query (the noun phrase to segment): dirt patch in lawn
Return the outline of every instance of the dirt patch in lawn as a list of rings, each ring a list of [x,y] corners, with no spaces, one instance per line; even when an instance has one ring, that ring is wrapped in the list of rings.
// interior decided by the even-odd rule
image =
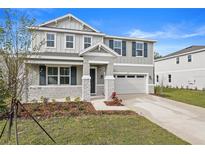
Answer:
[[[64,116],[73,116],[92,115],[103,115],[107,114],[109,115],[113,114],[118,115],[118,114],[123,115],[136,115],[136,113],[132,111],[96,111],[92,104],[89,102],[66,102],[68,103],[62,102],[57,102],[55,103],[45,103],[47,104],[41,103],[23,104],[27,111],[28,110],[34,117],[43,118],[55,117]],[[29,118],[29,116],[26,111],[22,109],[19,114],[19,117],[24,118]]]

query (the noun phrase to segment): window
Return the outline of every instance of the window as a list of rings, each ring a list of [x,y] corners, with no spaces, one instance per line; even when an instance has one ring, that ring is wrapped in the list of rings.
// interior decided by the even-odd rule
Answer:
[[[188,62],[191,62],[192,60],[192,56],[190,55],[188,55]]]
[[[157,74],[156,78],[156,81],[159,82],[159,76]]]
[[[120,40],[114,40],[113,45],[113,50],[116,51],[120,56],[122,52],[122,41]]]
[[[84,49],[85,49],[91,46],[92,44],[92,37],[88,36],[84,36]]]
[[[48,84],[58,84],[58,67],[48,67]]]
[[[127,78],[135,78],[135,75],[127,75]]]
[[[117,78],[125,78],[125,75],[118,75]]]
[[[143,54],[144,44],[140,42],[136,42],[136,56],[143,56]]]
[[[176,64],[179,64],[179,57],[177,57],[176,60]]]
[[[168,82],[171,83],[171,74],[169,74],[168,77]]]
[[[74,35],[66,35],[66,48],[74,49]]]
[[[67,67],[61,67],[60,70],[60,84],[69,84],[70,82],[69,83],[70,79],[70,69]]]
[[[47,47],[49,47],[54,48],[55,46],[55,34],[51,33],[47,33],[46,36],[46,41],[47,39],[46,43]]]
[[[137,78],[144,78],[144,75],[137,75]]]

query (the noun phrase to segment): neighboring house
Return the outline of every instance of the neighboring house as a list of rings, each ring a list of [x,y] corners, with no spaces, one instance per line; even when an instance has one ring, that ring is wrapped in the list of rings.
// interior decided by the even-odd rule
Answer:
[[[71,14],[69,14],[44,23],[38,26],[29,28],[36,30],[34,39],[32,46],[34,47],[40,43],[45,38],[45,43],[41,48],[39,52],[32,56],[30,58],[27,62],[30,66],[29,79],[30,84],[27,88],[26,100],[39,100],[41,96],[57,99],[68,97],[75,97],[79,96],[84,100],[90,101],[91,96],[104,96],[107,100],[115,90],[118,94],[145,93],[153,93],[154,83],[153,77],[154,71],[153,46],[156,41],[134,38],[113,36],[109,36],[95,29]]]
[[[201,90],[205,89],[205,46],[191,46],[186,48],[168,55],[163,57],[156,60],[155,61],[155,81],[156,85],[167,86],[182,88],[186,88],[193,89],[197,88],[197,89]]]

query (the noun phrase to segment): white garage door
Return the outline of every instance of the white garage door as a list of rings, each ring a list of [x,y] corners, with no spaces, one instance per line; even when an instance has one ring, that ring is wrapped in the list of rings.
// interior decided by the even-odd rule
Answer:
[[[115,75],[115,90],[117,94],[124,94],[141,93],[146,93],[146,76],[144,75]]]

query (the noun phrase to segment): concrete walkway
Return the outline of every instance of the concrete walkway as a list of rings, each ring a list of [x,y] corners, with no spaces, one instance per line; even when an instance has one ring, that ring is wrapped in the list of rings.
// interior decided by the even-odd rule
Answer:
[[[119,111],[126,110],[130,110],[130,109],[124,106],[108,106],[103,102],[106,100],[97,98],[96,99],[92,99],[91,102],[95,109],[99,111]]]
[[[120,96],[124,101],[125,106],[138,113],[144,116],[153,122],[164,128],[181,138],[192,144],[205,144],[205,108],[189,105],[184,103],[178,102],[163,98],[150,95],[127,95],[123,96],[124,95]]]

